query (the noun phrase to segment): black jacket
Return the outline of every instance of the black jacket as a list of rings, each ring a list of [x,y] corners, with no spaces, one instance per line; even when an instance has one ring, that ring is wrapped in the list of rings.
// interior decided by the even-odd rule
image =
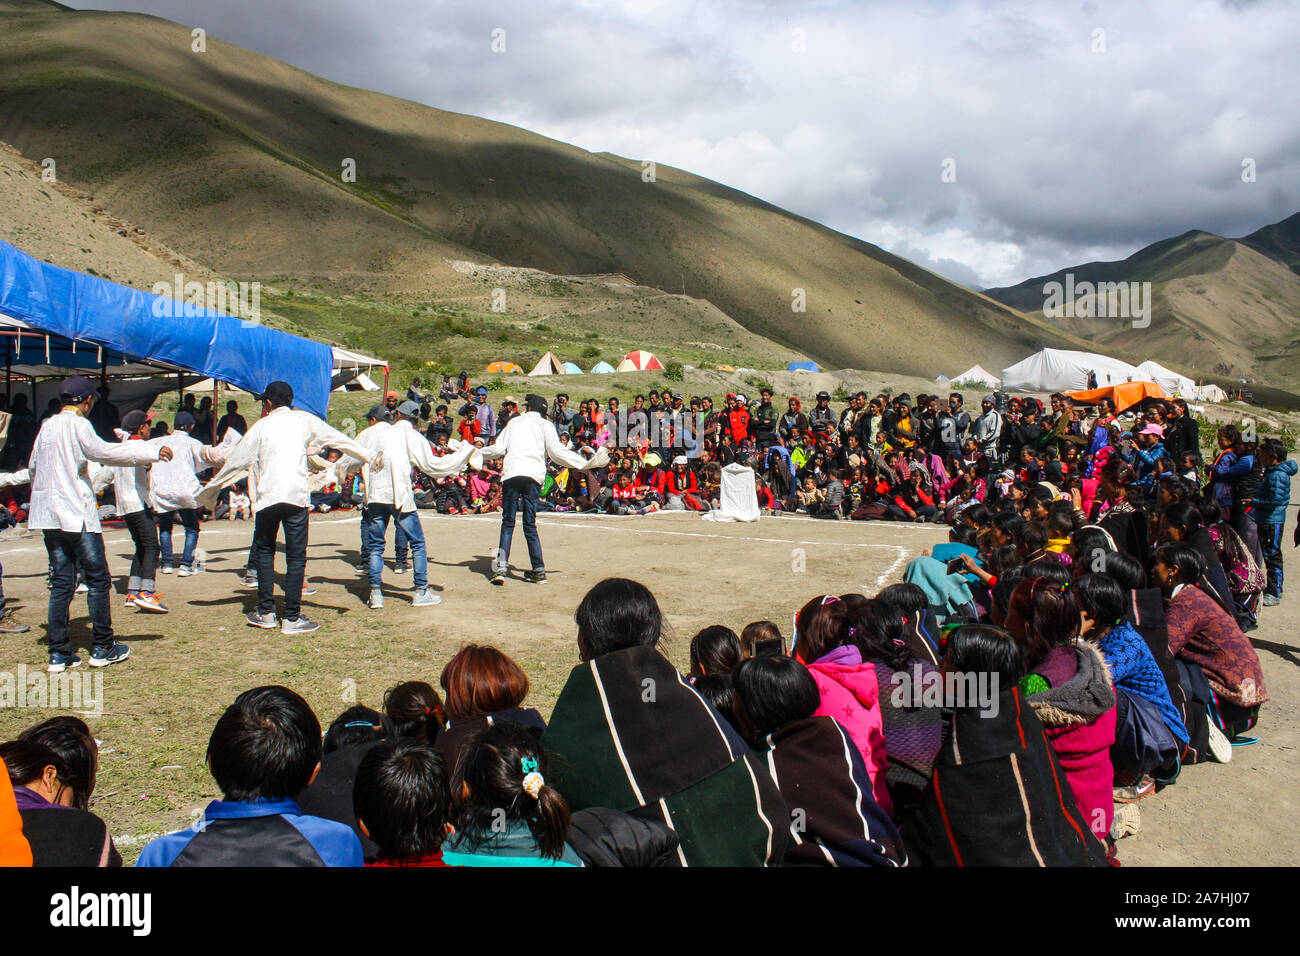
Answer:
[[[595,807],[574,812],[567,841],[588,867],[651,867],[675,865],[679,839],[674,831],[662,823],[638,818],[617,810],[601,807]]]

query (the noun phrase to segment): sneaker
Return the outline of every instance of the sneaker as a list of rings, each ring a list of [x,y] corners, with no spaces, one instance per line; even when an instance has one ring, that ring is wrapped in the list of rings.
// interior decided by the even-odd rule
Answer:
[[[329,505],[322,503],[319,507],[320,513],[328,513],[331,509]]]
[[[138,610],[154,613],[168,613],[169,609],[159,601],[160,596],[156,593],[141,592],[136,598],[134,605]]]
[[[57,652],[51,652],[49,658],[48,673],[61,673],[70,668],[75,668],[81,664],[81,659],[76,653],[69,653],[65,654]]]
[[[1113,798],[1115,802],[1122,804],[1134,803],[1154,793],[1156,788],[1154,779],[1149,775],[1143,775],[1141,779],[1130,785],[1113,788]]]
[[[1281,599],[1279,595],[1265,594],[1263,600],[1263,606],[1277,606],[1281,604]]]
[[[90,657],[89,663],[91,667],[103,667],[126,660],[130,654],[129,646],[119,642],[114,642],[110,647],[96,647]]]
[[[289,634],[300,634],[313,632],[319,629],[320,625],[316,622],[312,621],[307,618],[300,615],[300,616],[291,620],[287,619],[283,621],[281,627],[282,633]]]
[[[411,568],[408,562],[404,561],[399,561],[394,568],[395,573],[402,574],[410,572]]]
[[[506,571],[503,569],[496,569],[494,568],[491,573],[491,583],[494,585],[503,585],[506,579]]]
[[[1209,734],[1209,749],[1215,760],[1226,764],[1232,760],[1232,747],[1230,741],[1211,719],[1208,726]]]
[[[355,570],[358,575],[368,575],[368,563],[364,561],[355,565]]]
[[[368,600],[368,607],[372,609],[382,609],[384,603],[382,589],[376,588],[372,588]]]
[[[427,587],[415,591],[413,598],[412,605],[417,607],[428,606],[435,606],[441,604],[441,598]]]
[[[0,634],[15,634],[28,632],[30,629],[30,625],[18,621],[11,610],[6,610],[0,617]]]
[[[78,584],[76,588],[74,593],[79,594],[88,593],[89,589],[88,585],[83,582]]]
[[[460,514],[460,510],[455,508],[450,508],[447,513],[450,515],[456,515]]]
[[[193,568],[189,566],[182,565],[177,568],[176,572],[178,577],[187,577],[197,572]]]
[[[129,591],[125,599],[124,606],[127,608],[133,608],[135,605],[137,594]]]
[[[172,566],[162,566],[160,569],[161,573],[166,574],[171,574],[175,572],[175,568]]]
[[[301,596],[312,596],[316,594],[318,590],[314,587],[309,585],[303,585],[301,592]]]
[[[251,626],[267,629],[272,629],[277,628],[278,622],[275,612],[269,612],[266,614],[262,614],[255,610],[246,616],[247,623]]]
[[[258,576],[255,574],[243,573],[239,578],[239,586],[246,588],[254,588],[258,587]]]
[[[529,583],[541,584],[545,584],[547,579],[545,571],[530,571],[524,572],[524,580]]]
[[[1137,834],[1140,830],[1141,820],[1140,809],[1133,803],[1120,803],[1115,806],[1113,821],[1110,831],[1110,835],[1113,840],[1118,840],[1131,835]]]

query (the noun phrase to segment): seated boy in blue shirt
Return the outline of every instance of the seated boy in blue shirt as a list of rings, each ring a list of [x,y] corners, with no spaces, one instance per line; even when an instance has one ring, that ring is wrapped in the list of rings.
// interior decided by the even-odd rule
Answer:
[[[211,802],[191,828],[155,839],[144,848],[136,866],[363,866],[362,846],[348,825],[304,814],[292,798],[310,784],[320,767],[322,747],[320,724],[306,701],[288,688],[268,685],[241,693],[218,721],[210,739],[207,754],[208,766],[225,799]]]

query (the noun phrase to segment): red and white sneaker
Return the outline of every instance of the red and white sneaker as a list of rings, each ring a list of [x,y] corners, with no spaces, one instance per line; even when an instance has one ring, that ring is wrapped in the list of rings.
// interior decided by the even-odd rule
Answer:
[[[156,593],[141,592],[136,598],[134,605],[138,610],[154,613],[168,613],[169,609],[158,599],[162,596]]]
[[[128,592],[126,596],[124,606],[127,608],[131,608],[135,607],[138,594],[134,592]]]

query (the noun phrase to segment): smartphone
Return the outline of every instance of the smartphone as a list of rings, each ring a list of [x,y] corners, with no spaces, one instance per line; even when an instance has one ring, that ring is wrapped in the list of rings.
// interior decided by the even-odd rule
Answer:
[[[752,655],[755,658],[766,657],[774,657],[785,656],[784,640],[779,638],[755,641],[752,645]]]
[[[956,574],[965,573],[967,569],[964,562],[961,558],[954,558],[946,563],[946,570],[947,574]]]

